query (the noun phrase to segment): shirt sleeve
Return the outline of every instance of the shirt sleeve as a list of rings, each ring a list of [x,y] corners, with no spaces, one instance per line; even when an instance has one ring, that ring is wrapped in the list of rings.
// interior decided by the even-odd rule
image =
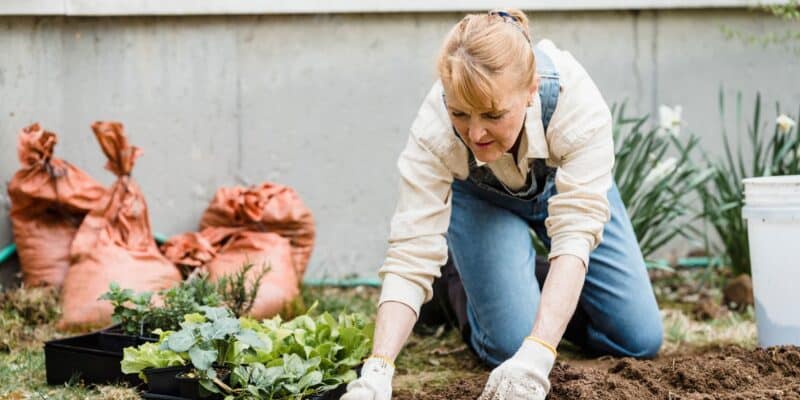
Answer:
[[[382,287],[379,305],[387,301],[396,301],[407,305],[419,315],[420,306],[432,298],[432,283],[435,278],[440,276],[440,270],[447,260],[447,246],[445,236],[450,222],[453,174],[439,157],[433,153],[419,136],[414,133],[414,129],[425,129],[425,124],[415,123],[405,148],[400,155],[397,165],[400,175],[399,199],[391,223],[389,246],[384,264],[379,271]],[[424,119],[431,116],[422,115],[417,117]]]
[[[588,268],[589,253],[601,243],[604,226],[611,219],[607,194],[613,184],[614,148],[612,134],[612,115],[599,90],[586,72],[569,53],[557,50],[559,69],[562,79],[562,91],[550,125],[548,140],[552,158],[558,165],[555,180],[557,194],[549,198],[548,209],[549,216],[545,223],[551,242],[550,259],[567,254],[579,257]]]

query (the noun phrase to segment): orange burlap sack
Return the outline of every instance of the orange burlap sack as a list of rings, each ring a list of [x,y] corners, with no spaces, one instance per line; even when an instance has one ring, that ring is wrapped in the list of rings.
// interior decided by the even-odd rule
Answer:
[[[10,216],[25,286],[61,286],[70,264],[69,257],[71,243],[85,215],[91,210],[98,207],[106,189],[83,171],[63,160],[53,157],[54,146],[58,142],[55,133],[43,130],[38,124],[33,124],[19,132],[17,151],[22,168],[14,175],[8,185],[8,191],[11,202]]]
[[[119,177],[104,199],[100,207],[94,209],[86,216],[73,241],[71,250],[72,264],[65,279],[62,294],[62,304],[63,316],[57,327],[63,330],[83,330],[106,325],[111,322],[112,306],[108,301],[99,301],[99,297],[108,290],[111,282],[116,282],[123,288],[129,288],[136,292],[149,291],[154,292],[174,286],[182,280],[177,268],[160,253],[152,236],[146,203],[139,187],[130,176],[136,158],[142,154],[139,148],[129,145],[122,124],[114,122],[96,122],[92,128],[108,161],[106,168]]]
[[[173,236],[161,246],[161,251],[165,256],[169,260],[179,267],[185,278],[197,272],[207,272],[206,265],[212,261],[217,254],[220,247],[235,233],[243,229],[241,228],[208,228],[200,232],[189,232]]]
[[[243,228],[221,228],[209,227],[198,233],[186,233],[170,238],[161,248],[169,259],[179,265],[199,268],[206,272],[210,281],[218,281],[222,276],[237,274],[247,263],[255,265],[248,273],[248,281],[252,284],[264,269],[269,269],[262,279],[253,306],[248,315],[257,319],[268,318],[278,314],[286,304],[299,295],[299,280],[295,270],[292,255],[292,248],[289,240],[275,233],[249,231]]]
[[[243,227],[250,231],[276,233],[290,240],[294,265],[298,279],[303,277],[314,245],[315,231],[314,219],[311,212],[302,201],[297,193],[292,188],[268,182],[247,188],[241,187],[220,188],[201,219],[200,228],[213,227]]]

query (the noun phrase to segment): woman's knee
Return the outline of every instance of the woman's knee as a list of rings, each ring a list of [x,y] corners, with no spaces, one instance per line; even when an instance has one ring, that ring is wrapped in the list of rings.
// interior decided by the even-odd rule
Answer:
[[[622,353],[617,355],[638,358],[652,358],[656,356],[662,346],[663,340],[663,328],[660,318],[657,319],[625,333],[620,339],[618,346]]]
[[[493,367],[499,364],[513,356],[519,348],[524,340],[530,333],[532,329],[533,321],[528,318],[522,317],[527,313],[521,313],[515,318],[497,318],[489,321],[485,321],[488,326],[485,328],[472,329],[471,335],[472,345],[476,348],[478,356],[487,364]]]
[[[473,338],[473,342],[477,339],[480,343],[476,345],[480,349],[477,354],[485,364],[491,367],[495,367],[514,355],[521,345],[526,335],[508,335],[497,337]]]

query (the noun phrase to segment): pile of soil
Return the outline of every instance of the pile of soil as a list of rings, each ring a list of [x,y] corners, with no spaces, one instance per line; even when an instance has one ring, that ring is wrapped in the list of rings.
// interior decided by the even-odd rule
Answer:
[[[732,346],[708,350],[698,354],[672,356],[643,361],[626,358],[579,361],[558,362],[550,375],[552,388],[548,399],[556,400],[561,399],[634,399],[638,400],[655,399],[710,399],[800,399],[800,348],[791,346],[752,350]],[[480,395],[489,372],[482,379],[460,380],[446,387],[423,393],[407,393],[400,390],[394,398],[399,400],[420,399],[475,399]]]

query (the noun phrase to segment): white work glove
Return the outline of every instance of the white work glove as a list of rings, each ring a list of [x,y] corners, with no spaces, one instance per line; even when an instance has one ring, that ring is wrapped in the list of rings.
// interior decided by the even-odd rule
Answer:
[[[361,370],[361,377],[348,384],[346,394],[343,395],[340,400],[390,400],[392,395],[392,379],[394,372],[394,367],[389,361],[382,358],[373,356],[366,360]]]
[[[527,337],[519,349],[512,357],[501,364],[493,370],[479,400],[544,400],[550,388],[548,377],[556,358],[555,349],[532,337]]]

